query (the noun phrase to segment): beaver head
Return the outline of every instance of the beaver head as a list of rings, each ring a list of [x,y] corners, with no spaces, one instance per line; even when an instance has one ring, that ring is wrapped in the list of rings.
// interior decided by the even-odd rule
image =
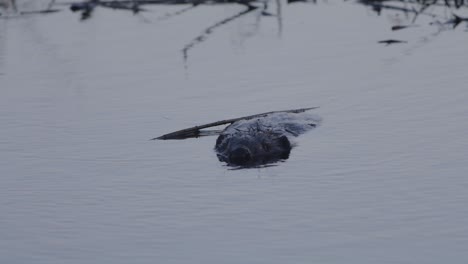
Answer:
[[[219,160],[225,162],[229,165],[240,166],[255,166],[274,162],[288,158],[292,147],[290,141],[285,135],[269,132],[260,132],[256,131],[255,133],[247,133],[221,134],[217,139],[215,148]]]

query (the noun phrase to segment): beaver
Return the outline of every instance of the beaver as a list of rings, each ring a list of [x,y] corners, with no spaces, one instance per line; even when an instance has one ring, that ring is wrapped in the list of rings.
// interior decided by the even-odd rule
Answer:
[[[226,163],[230,166],[241,166],[246,167],[264,165],[288,159],[293,145],[291,139],[304,133],[317,126],[320,122],[320,118],[304,113],[299,114],[295,113],[273,113],[262,117],[245,120],[240,120],[233,123],[224,129],[217,138],[215,146],[215,151],[219,160]]]

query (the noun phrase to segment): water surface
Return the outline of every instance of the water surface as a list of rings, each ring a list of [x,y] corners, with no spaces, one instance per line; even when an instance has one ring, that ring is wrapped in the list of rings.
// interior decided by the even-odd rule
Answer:
[[[154,12],[133,16],[127,12],[97,9],[92,19],[81,22],[78,15],[66,11],[46,16],[28,16],[0,20],[0,263],[379,263],[466,263],[468,256],[467,162],[468,100],[466,60],[468,35],[463,24],[451,31],[428,25],[432,18],[421,18],[420,27],[394,32],[390,30],[396,14],[384,11],[381,16],[354,3],[330,2],[316,5],[301,3],[283,6],[281,32],[276,17],[260,17],[253,13],[224,26],[191,50],[185,63],[182,54],[183,47],[209,26],[244,9],[237,5],[204,6],[166,20],[159,18],[179,7],[157,7]],[[320,105],[314,113],[324,118],[321,126],[300,137],[289,159],[278,166],[260,169],[230,170],[218,161],[213,150],[215,137],[177,141],[148,141],[153,137],[182,128],[224,119],[264,112]],[[407,44],[384,46],[376,42],[388,38],[405,39]]]

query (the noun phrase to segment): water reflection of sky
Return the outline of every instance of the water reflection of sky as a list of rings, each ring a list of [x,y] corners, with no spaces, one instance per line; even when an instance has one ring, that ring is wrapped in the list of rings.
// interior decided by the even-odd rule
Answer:
[[[251,14],[219,28],[205,41],[191,50],[186,71],[181,51],[185,45],[211,25],[241,11],[243,7],[236,5],[200,7],[163,21],[157,18],[182,7],[163,6],[142,14],[146,20],[127,12],[99,9],[90,20],[80,21],[79,16],[66,10],[46,16],[29,16],[8,20],[8,34],[3,39],[3,72],[7,74],[0,77],[0,234],[0,263],[269,263],[406,263],[410,260],[419,263],[463,262],[468,258],[467,193],[468,120],[466,59],[468,36],[459,25],[454,31],[448,27],[437,36],[438,27],[429,25],[433,18],[421,16],[417,27],[392,32],[394,19],[351,2],[299,3],[288,5],[283,0],[282,35],[278,37],[278,22],[275,17],[262,16],[255,31],[251,29],[259,17]],[[323,117],[323,125],[300,137],[290,158],[278,166],[249,170],[229,170],[216,159],[213,137],[179,141],[151,141],[147,139],[175,130],[208,122],[274,110],[291,109],[308,106],[321,106],[315,113]],[[376,41],[390,38],[408,40],[406,44],[383,46]],[[242,42],[237,41],[248,32],[249,37]],[[401,15],[404,23],[411,19]],[[274,13],[273,3],[268,11]]]
[[[0,21],[0,75],[3,75],[4,67],[4,60],[6,45],[6,41],[7,31],[7,26],[5,21]]]

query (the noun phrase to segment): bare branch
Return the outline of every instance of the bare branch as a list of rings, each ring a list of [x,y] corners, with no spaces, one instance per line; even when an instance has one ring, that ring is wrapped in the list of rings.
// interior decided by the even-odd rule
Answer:
[[[233,123],[240,120],[245,120],[259,117],[263,117],[270,114],[277,113],[299,113],[318,108],[319,107],[312,107],[308,108],[305,108],[279,111],[275,111],[258,114],[236,118],[219,121],[197,126],[184,129],[169,133],[156,138],[150,139],[153,140],[159,139],[160,140],[177,139],[183,139],[202,136],[203,131],[200,130],[202,129],[219,126]]]

